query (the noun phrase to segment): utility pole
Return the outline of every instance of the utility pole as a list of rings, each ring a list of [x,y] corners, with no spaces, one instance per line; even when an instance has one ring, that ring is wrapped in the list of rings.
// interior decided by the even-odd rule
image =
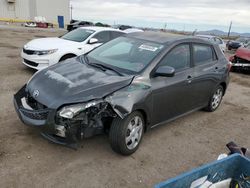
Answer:
[[[73,19],[73,6],[71,4],[70,8],[71,20]]]
[[[228,39],[229,37],[231,32],[232,24],[232,20],[230,23],[228,34]]]

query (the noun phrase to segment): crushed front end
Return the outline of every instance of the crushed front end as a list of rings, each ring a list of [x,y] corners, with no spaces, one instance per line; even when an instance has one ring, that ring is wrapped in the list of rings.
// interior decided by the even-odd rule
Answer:
[[[34,127],[38,128],[40,131],[42,136],[51,141],[55,143],[68,146],[73,148],[77,148],[79,140],[90,137],[95,135],[104,133],[109,127],[113,118],[117,116],[110,104],[102,100],[94,100],[89,102],[76,104],[66,105],[57,109],[51,109],[44,105],[40,103],[26,91],[26,85],[18,91],[14,96],[14,105],[19,117],[24,124]]]
[[[250,70],[250,61],[246,60],[236,56],[232,56],[230,59],[230,60],[232,63],[232,71],[244,71],[249,72]]]

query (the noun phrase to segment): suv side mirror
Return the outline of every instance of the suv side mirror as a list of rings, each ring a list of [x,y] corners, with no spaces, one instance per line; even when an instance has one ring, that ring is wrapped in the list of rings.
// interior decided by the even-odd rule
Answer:
[[[173,77],[175,74],[175,69],[173,67],[167,66],[160,66],[160,68],[159,66],[155,72],[154,76],[157,77],[157,76],[168,77]]]
[[[98,39],[94,38],[91,38],[88,43],[91,44],[93,44],[98,43]]]

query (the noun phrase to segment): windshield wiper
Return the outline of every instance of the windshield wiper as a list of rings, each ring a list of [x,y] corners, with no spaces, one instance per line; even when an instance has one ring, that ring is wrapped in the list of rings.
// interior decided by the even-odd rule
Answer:
[[[106,70],[110,70],[116,73],[121,76],[125,76],[124,75],[115,69],[111,67],[98,63],[88,63],[94,66],[98,67],[105,71]]]
[[[90,63],[88,57],[87,56],[83,56],[84,58],[85,63],[91,66],[97,67],[98,68],[102,70],[103,71],[110,70],[116,73],[121,76],[125,76],[124,75],[115,69],[111,67],[103,65],[104,64],[96,63],[92,63],[94,62]]]

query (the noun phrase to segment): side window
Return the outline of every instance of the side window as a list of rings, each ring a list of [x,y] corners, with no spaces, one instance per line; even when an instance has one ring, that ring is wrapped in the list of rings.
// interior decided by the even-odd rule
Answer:
[[[160,66],[169,66],[175,68],[176,71],[189,67],[190,67],[190,48],[189,44],[183,44],[175,47],[164,57],[160,63]]]
[[[100,32],[93,36],[93,38],[94,38],[98,39],[98,43],[105,43],[109,41],[110,40],[110,36],[109,31],[104,31]]]
[[[199,65],[203,64],[210,63],[216,60],[216,56],[213,48],[211,47],[213,46],[201,44],[195,44],[193,45],[194,61],[195,65]]]
[[[111,31],[110,34],[111,32],[111,39],[114,39],[119,37],[123,35],[124,35],[124,33],[115,31]]]

